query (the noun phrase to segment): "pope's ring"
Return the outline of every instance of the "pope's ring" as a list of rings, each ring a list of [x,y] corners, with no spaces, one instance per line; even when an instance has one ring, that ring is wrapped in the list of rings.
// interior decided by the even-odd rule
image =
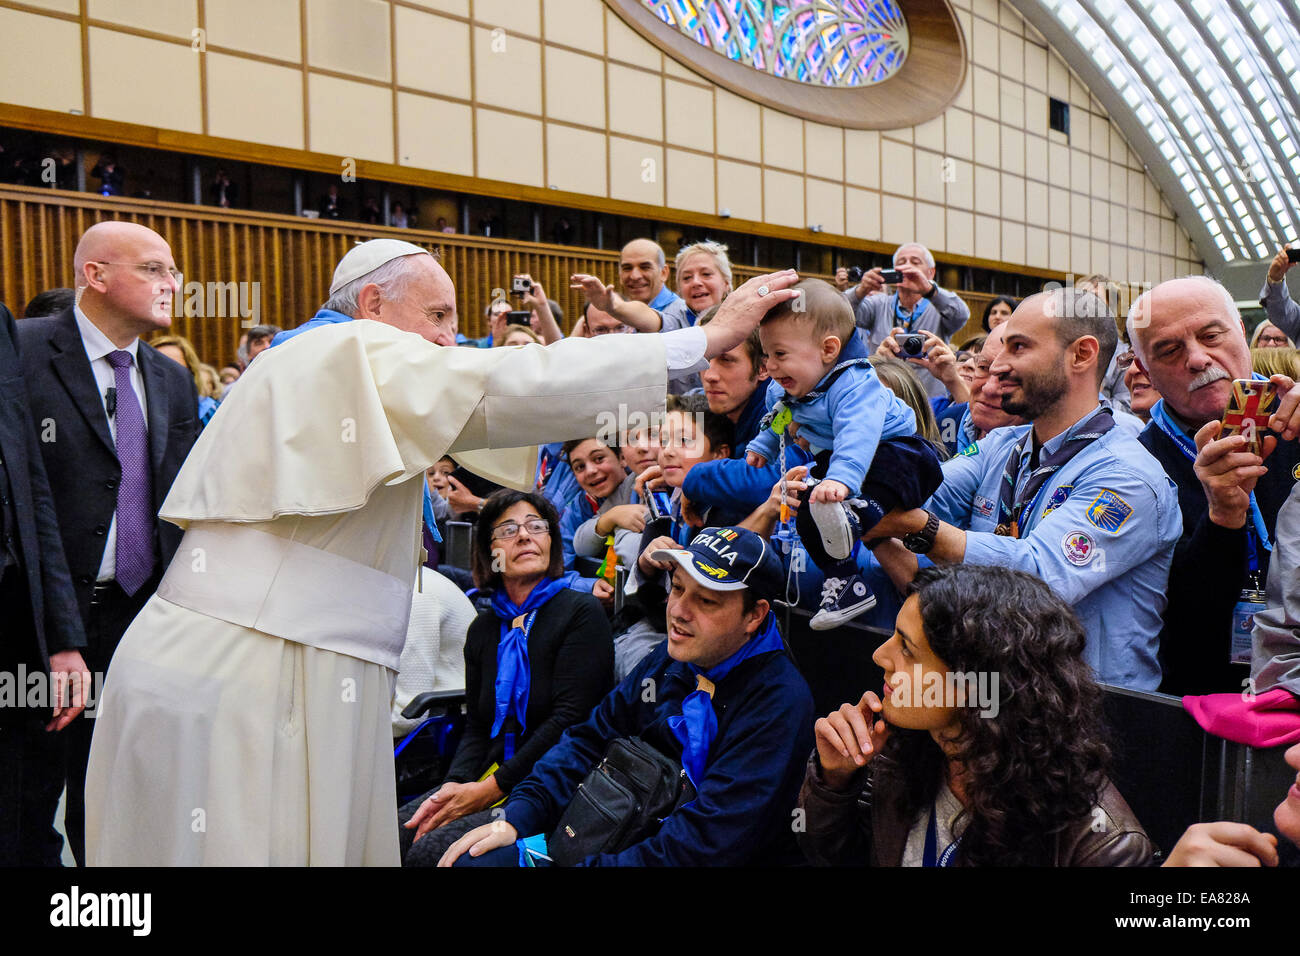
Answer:
[[[761,285],[756,291],[758,296],[763,297],[769,294],[770,290],[771,291],[767,285]]]

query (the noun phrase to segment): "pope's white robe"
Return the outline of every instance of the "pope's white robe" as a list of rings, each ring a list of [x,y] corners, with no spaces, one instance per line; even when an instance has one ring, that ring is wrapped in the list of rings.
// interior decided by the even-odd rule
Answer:
[[[700,368],[704,342],[700,330],[486,350],[441,348],[377,322],[357,321],[311,331],[259,356],[198,439],[160,513],[187,531],[163,582],[120,641],[100,703],[86,782],[87,855],[91,865],[395,865],[399,864],[390,706],[420,553],[421,486],[426,467],[450,452],[480,474],[512,487],[531,488],[538,444],[595,434],[620,414],[635,419],[663,411],[667,349],[675,368]]]

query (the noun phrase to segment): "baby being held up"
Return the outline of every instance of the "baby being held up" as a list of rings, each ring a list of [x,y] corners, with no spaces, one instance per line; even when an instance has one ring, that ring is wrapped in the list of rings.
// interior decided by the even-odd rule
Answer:
[[[777,457],[782,434],[791,442],[790,423],[798,425],[798,436],[816,457],[810,476],[809,508],[800,508],[795,526],[809,555],[825,576],[821,606],[809,625],[816,630],[832,629],[875,606],[875,598],[860,574],[855,558],[860,540],[891,510],[920,508],[943,481],[939,459],[932,445],[917,434],[913,411],[878,379],[855,327],[853,311],[846,299],[827,282],[807,278],[793,287],[803,294],[773,306],[759,327],[770,380],[766,399],[768,414],[763,426],[747,448],[746,462],[758,468]]]

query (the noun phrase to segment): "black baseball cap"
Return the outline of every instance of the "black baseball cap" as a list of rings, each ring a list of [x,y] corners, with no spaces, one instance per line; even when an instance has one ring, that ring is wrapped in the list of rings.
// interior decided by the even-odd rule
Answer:
[[[782,563],[768,540],[747,529],[736,527],[708,527],[699,532],[686,549],[659,549],[650,555],[656,561],[673,560],[698,583],[707,588],[720,591],[734,591],[749,588],[755,591],[757,597],[771,601],[782,593],[785,575]]]

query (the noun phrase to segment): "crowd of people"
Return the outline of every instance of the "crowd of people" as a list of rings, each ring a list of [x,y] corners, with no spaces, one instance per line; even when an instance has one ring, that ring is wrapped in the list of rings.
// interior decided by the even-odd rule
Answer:
[[[342,257],[320,310],[300,324],[247,329],[233,364],[216,369],[168,327],[178,273],[166,239],[140,225],[104,221],[80,237],[73,288],[42,293],[0,337],[6,403],[0,425],[0,594],[21,622],[3,644],[3,670],[48,673],[60,692],[37,708],[0,703],[1,862],[57,864],[54,806],[67,786],[66,837],[79,864],[300,863],[443,865],[1150,865],[1162,856],[1112,781],[1114,743],[1101,719],[1102,684],[1211,702],[1250,724],[1266,705],[1300,738],[1300,530],[1300,388],[1296,388],[1300,308],[1285,290],[1286,249],[1271,263],[1261,297],[1269,316],[1250,336],[1230,295],[1208,276],[1154,286],[1117,318],[1107,277],[988,304],[977,339],[951,342],[971,316],[919,242],[899,245],[893,268],[825,282],[778,271],[734,287],[726,246],[707,241],[682,246],[673,265],[649,238],[624,246],[616,276],[573,275],[586,302],[572,325],[531,275],[513,277],[518,296],[488,305],[486,337],[461,336],[451,278],[423,248],[391,238],[361,243]],[[782,608],[853,641],[872,641],[886,682],[820,719],[777,623]],[[417,727],[406,706],[425,691],[464,690],[465,733],[430,789],[397,807],[391,747]],[[1205,821],[1163,854],[1165,864],[1276,865],[1288,846],[1244,824]],[[1274,814],[1278,834],[1300,844],[1300,788],[1292,788]],[[446,552],[454,526],[473,525],[468,569]],[[99,717],[82,716],[93,674],[107,674]]]

